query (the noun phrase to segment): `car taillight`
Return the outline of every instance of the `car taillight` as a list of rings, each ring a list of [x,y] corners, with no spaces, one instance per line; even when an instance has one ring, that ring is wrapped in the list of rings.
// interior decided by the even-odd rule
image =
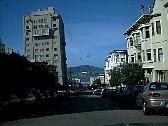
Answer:
[[[155,97],[160,97],[160,95],[161,94],[152,92],[148,94],[148,96]]]

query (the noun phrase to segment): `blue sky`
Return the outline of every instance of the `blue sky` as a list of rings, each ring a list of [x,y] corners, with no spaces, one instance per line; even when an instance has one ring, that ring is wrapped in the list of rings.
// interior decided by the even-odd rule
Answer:
[[[22,19],[24,15],[30,15],[32,11],[36,11],[37,9],[46,8],[49,6],[53,7],[61,14],[64,21],[65,28],[66,46],[67,62],[68,66],[89,65],[103,67],[105,63],[105,58],[109,52],[113,49],[126,49],[126,40],[122,34],[140,15],[140,7],[143,3],[146,9],[151,5],[153,0],[0,0],[0,36],[7,47],[13,48],[17,52],[18,52],[22,55],[24,50],[23,41],[23,26]]]

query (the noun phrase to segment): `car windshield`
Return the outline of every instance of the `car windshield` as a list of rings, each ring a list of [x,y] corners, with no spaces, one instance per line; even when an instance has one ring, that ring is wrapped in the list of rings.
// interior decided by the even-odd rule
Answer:
[[[0,126],[114,126],[156,126],[163,125],[168,126],[168,87],[166,83],[168,82],[168,0],[0,0]]]
[[[155,84],[150,84],[150,85],[149,89],[152,90],[168,90],[168,84],[160,83],[153,83]]]

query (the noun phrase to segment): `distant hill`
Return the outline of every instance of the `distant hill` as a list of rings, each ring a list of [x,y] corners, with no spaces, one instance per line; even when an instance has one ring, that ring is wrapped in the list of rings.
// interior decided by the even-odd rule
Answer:
[[[88,65],[82,65],[80,66],[68,68],[68,77],[70,77],[70,72],[71,70],[71,74],[72,78],[77,78],[81,79],[81,82],[88,82],[90,81],[90,77],[96,76],[100,74],[104,74],[104,69],[102,68],[92,66]]]

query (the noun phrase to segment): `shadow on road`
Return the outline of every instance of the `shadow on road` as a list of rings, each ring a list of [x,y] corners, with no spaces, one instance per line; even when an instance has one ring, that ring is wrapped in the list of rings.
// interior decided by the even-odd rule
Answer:
[[[80,94],[76,96],[62,97],[54,101],[43,104],[39,104],[23,106],[12,107],[3,113],[2,113],[0,118],[3,120],[12,120],[26,118],[32,118],[46,116],[54,115],[67,114],[77,113],[88,112],[96,111],[115,110],[135,110],[135,107],[124,104],[116,102],[110,99],[105,98],[101,98],[101,96],[91,95],[91,93],[87,92],[81,92]]]

